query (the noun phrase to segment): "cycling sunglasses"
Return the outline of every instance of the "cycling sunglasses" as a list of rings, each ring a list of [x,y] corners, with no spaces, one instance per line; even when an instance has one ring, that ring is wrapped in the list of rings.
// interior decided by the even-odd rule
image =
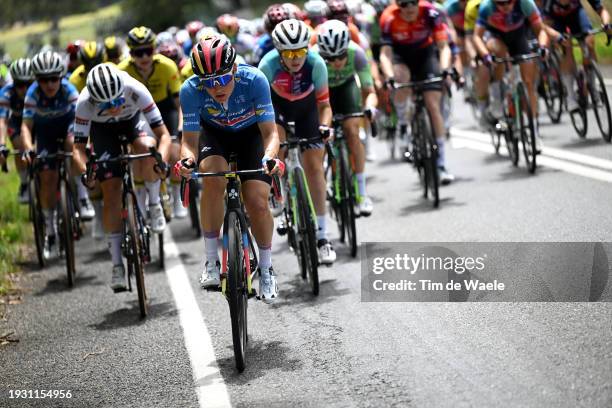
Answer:
[[[122,106],[126,101],[125,97],[121,96],[111,101],[96,104],[100,109],[105,110],[116,108]]]
[[[60,77],[41,77],[43,78],[39,78],[36,80],[40,83],[48,83],[52,82],[53,83],[58,82],[60,81]]]
[[[501,1],[495,1],[495,4],[499,6],[507,6],[513,3],[513,0],[503,0]]]
[[[129,51],[131,55],[139,58],[145,56],[145,55],[149,56],[153,55],[154,50],[153,47],[149,47],[145,48],[140,48]]]
[[[329,62],[333,62],[337,61],[342,60],[347,57],[348,53],[343,53],[343,54],[335,56],[324,57],[325,61]]]
[[[209,79],[201,79],[200,82],[204,87],[210,89],[222,86],[225,86],[230,83],[233,77],[233,73],[231,72],[226,74],[217,76]]]
[[[298,58],[302,58],[307,55],[308,49],[309,48],[300,48],[302,49],[290,50],[285,50],[281,51],[281,55],[285,58],[290,59]]]
[[[26,88],[30,86],[32,82],[26,81],[14,81],[14,86],[17,88]]]
[[[406,1],[398,1],[397,4],[400,8],[405,8],[411,6],[417,6],[418,4],[418,0],[408,0]]]

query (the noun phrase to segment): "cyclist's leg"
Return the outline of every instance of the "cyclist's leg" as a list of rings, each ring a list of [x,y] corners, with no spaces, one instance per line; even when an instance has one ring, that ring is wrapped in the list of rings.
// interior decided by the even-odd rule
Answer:
[[[72,174],[74,183],[76,187],[77,197],[79,204],[79,213],[82,218],[86,220],[92,219],[95,215],[94,209],[89,199],[89,193],[86,187],[81,182],[77,165],[76,160],[71,160],[71,164],[70,171],[67,170],[68,174]],[[73,152],[74,139],[74,135],[72,132],[72,125],[69,133],[64,142],[64,151],[69,152]]]
[[[19,202],[26,203],[28,199],[27,192],[27,164],[20,154],[16,154],[14,157],[14,162],[20,179],[19,198]],[[17,127],[13,128],[9,127],[9,137],[11,141],[13,148],[19,151],[23,151],[24,149],[23,141],[18,128]]]
[[[172,106],[161,110],[162,118],[171,136],[172,142],[170,146],[169,163],[171,169],[180,158],[181,138],[177,133],[178,119],[178,112],[173,104]],[[181,177],[171,172],[170,177],[171,193],[173,201],[173,215],[179,218],[187,217],[187,209],[182,206],[182,201],[180,195],[180,183]]]
[[[40,178],[39,193],[41,206],[45,221],[47,237],[51,237],[56,235],[57,231],[55,231],[56,223],[57,190],[58,180],[57,164],[55,159],[51,160],[45,159],[44,156],[54,154],[58,151],[57,139],[65,137],[66,133],[61,134],[61,126],[54,124],[50,124],[46,126],[35,125],[33,131],[36,142],[36,154],[43,157],[37,160],[37,170]]]
[[[411,92],[409,88],[403,88],[395,91],[393,101],[396,110],[400,132],[400,136],[404,136],[402,133],[405,134],[405,138],[402,143],[404,148],[409,148],[411,141],[411,133],[406,131],[410,120],[409,116],[411,104]],[[403,83],[410,82],[411,78],[410,70],[406,64],[402,62],[398,62],[393,64],[394,75],[396,83]]]
[[[505,70],[504,64],[495,64],[492,77],[489,85],[490,89],[491,103],[491,109],[493,116],[497,118],[501,117],[503,112],[502,103],[503,94],[502,96],[499,84],[503,77]],[[501,38],[493,36],[487,41],[487,47],[492,54],[498,57],[508,57],[508,48]]]

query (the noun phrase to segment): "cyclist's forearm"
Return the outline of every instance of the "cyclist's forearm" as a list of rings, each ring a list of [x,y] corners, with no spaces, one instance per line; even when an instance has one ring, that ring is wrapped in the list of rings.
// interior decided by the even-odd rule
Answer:
[[[476,32],[473,38],[473,42],[479,56],[483,57],[488,54],[489,54],[489,51],[481,35],[478,35]],[[484,35],[484,30],[483,33]]]
[[[439,52],[440,68],[443,70],[449,69],[451,66],[452,54],[447,42],[439,42],[438,45]]]
[[[602,20],[602,24],[606,25],[609,24],[610,24],[610,13],[605,9],[607,8],[603,7],[602,8],[599,14]]]
[[[73,160],[80,174],[86,173],[86,168],[87,158],[85,150],[87,145],[84,143],[79,143],[75,142],[73,149]]]
[[[182,111],[180,103],[180,100],[178,96],[177,95],[174,99],[174,102],[177,109],[178,115],[178,125],[177,129],[180,130],[182,130],[183,126],[183,118]]]
[[[158,146],[157,150],[161,155],[164,161],[167,162],[169,158],[169,152],[171,143],[171,139],[168,131],[165,125],[161,125],[153,129],[153,131],[158,141]]]
[[[2,118],[0,118],[0,145],[5,145],[8,139],[8,129],[6,121],[6,119]]]
[[[380,68],[385,78],[393,78],[393,77],[392,50],[391,46],[382,46],[380,53]]]
[[[332,118],[332,111],[331,106],[329,102],[320,102],[317,104],[319,119],[319,124],[325,126],[331,126]]]
[[[186,159],[192,159],[195,161],[197,160],[197,156],[199,139],[199,132],[187,131],[183,133],[180,156],[181,160]]]
[[[532,27],[533,31],[538,39],[538,42],[541,47],[548,47],[549,42],[549,38],[543,24],[541,22],[534,24],[532,24]]]
[[[277,158],[280,146],[280,142],[276,124],[273,120],[268,122],[259,122],[258,125],[262,136],[262,140],[264,148],[264,156],[271,158]]]
[[[31,119],[25,119],[22,121],[21,130],[21,136],[24,150],[32,150],[33,146],[32,137],[31,131],[33,126],[33,123]]]
[[[364,100],[364,107],[367,108],[376,108],[378,105],[378,98],[376,93],[373,87],[369,87],[371,88],[366,88],[361,92],[363,92],[365,97]]]

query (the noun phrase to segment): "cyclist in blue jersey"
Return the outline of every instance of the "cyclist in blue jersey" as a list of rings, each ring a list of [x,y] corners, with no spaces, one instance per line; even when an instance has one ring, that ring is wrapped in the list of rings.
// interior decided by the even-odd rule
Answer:
[[[272,39],[271,34],[277,24],[290,18],[288,10],[280,4],[274,4],[269,6],[264,15],[264,27],[267,32],[258,38],[253,57],[253,64],[257,65],[266,54],[274,49],[274,45]]]
[[[257,69],[247,65],[235,63],[236,51],[228,40],[220,36],[214,36],[199,41],[192,50],[191,63],[195,74],[184,83],[179,94],[184,119],[181,161],[177,165],[182,175],[188,177],[190,172],[189,165],[194,164],[203,172],[215,172],[227,170],[229,157],[232,152],[236,153],[238,169],[248,170],[260,168],[269,160],[276,158],[279,150],[279,139],[274,120],[274,115],[268,82],[263,74]],[[245,206],[251,220],[251,229],[259,248],[260,296],[265,303],[275,302],[279,294],[276,276],[272,266],[271,252],[273,228],[273,220],[268,205],[271,181],[269,174],[241,176]],[[201,219],[205,238],[206,258],[205,267],[200,279],[201,286],[207,288],[220,285],[220,267],[217,242],[224,214],[225,179],[215,178],[203,178],[203,192],[201,203]],[[279,172],[279,164],[269,173]]]
[[[546,29],[551,38],[559,41],[568,30],[572,34],[577,34],[588,33],[592,26],[586,11],[579,0],[548,0],[544,1],[543,14],[546,25]],[[574,55],[572,51],[572,42],[568,40],[564,40],[563,45],[566,51],[560,65],[562,76],[562,80],[568,93],[568,111],[572,112],[578,108],[578,104],[574,84],[574,73],[576,70]],[[601,0],[587,0],[591,6],[599,15],[608,34],[612,35],[612,27],[610,24],[610,14],[603,5]],[[597,58],[596,57],[593,35],[587,35],[585,42],[593,58]]]
[[[276,50],[269,52],[258,65],[269,81],[281,140],[285,140],[285,126],[287,122],[295,122],[296,136],[301,139],[314,138],[319,134],[326,139],[332,136],[331,122],[332,114],[329,95],[327,67],[322,57],[314,51],[308,49],[311,32],[304,22],[294,19],[289,19],[278,24],[272,34]],[[327,237],[326,220],[326,184],[323,165],[324,151],[322,143],[313,143],[303,151],[302,161],[317,218],[318,230],[317,232],[319,263],[332,265],[337,255]]]
[[[41,205],[46,225],[46,234],[43,254],[47,258],[57,254],[56,243],[56,210],[58,175],[55,160],[45,160],[45,156],[55,153],[63,147],[64,151],[72,152],[73,146],[73,137],[71,129],[75,116],[75,109],[78,93],[75,87],[68,80],[63,78],[66,68],[64,60],[60,55],[54,52],[48,51],[35,55],[32,60],[32,68],[36,81],[28,89],[25,98],[21,131],[24,149],[31,150],[35,139],[37,156],[41,156],[38,169],[40,176],[40,193]],[[87,190],[81,183],[79,177],[75,176],[79,199],[81,207],[90,207]]]
[[[12,63],[9,69],[13,82],[0,89],[0,152],[6,149],[6,142],[9,138],[14,149],[24,150],[21,134],[21,126],[25,95],[28,88],[34,79],[31,67],[31,63],[29,59],[18,59]],[[15,155],[15,163],[20,179],[20,185],[18,195],[19,203],[28,203],[27,172],[27,165],[20,155]],[[5,165],[5,157],[0,153],[0,166]]]
[[[483,0],[479,9],[473,40],[479,54],[485,64],[491,65],[492,59],[491,54],[501,57],[514,56],[530,52],[529,40],[532,32],[537,37],[542,55],[546,55],[548,43],[548,37],[544,29],[539,10],[533,0]],[[538,99],[536,91],[536,81],[537,67],[535,61],[527,61],[520,64],[521,77],[526,87],[534,120],[538,119]],[[499,86],[492,86],[491,91],[493,116],[500,117],[502,111],[500,90]],[[501,80],[505,68],[503,64],[497,64],[494,73],[494,80]],[[536,139],[536,151],[540,154],[542,144],[539,131],[539,125],[535,125]],[[485,37],[486,31],[490,34]]]

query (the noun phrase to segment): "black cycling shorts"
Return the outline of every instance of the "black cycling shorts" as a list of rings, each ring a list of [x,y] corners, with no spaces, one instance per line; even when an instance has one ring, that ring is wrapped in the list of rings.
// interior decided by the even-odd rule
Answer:
[[[221,156],[229,163],[231,153],[236,153],[237,170],[247,170],[258,169],[262,167],[261,161],[264,155],[264,148],[261,132],[257,124],[252,125],[244,129],[237,131],[227,131],[211,125],[201,122],[202,130],[200,134],[200,150],[197,163],[199,167],[201,161],[210,156]],[[261,180],[271,185],[271,176],[264,174],[240,175],[241,182],[245,182],[249,180]]]
[[[144,120],[140,120],[140,114],[137,114],[130,119],[117,122],[107,123],[91,122],[90,136],[94,151],[98,160],[108,158],[112,158],[121,155],[122,151],[121,147],[123,139],[127,144],[132,144],[138,137],[147,136]],[[122,177],[123,175],[120,162],[102,163],[97,166],[96,173],[96,177],[100,182],[111,178]]]
[[[173,97],[169,97],[156,104],[159,110],[163,121],[167,128],[169,133],[173,138],[177,135],[178,121],[178,112],[175,105]]]
[[[407,66],[410,72],[411,77],[411,81],[421,81],[439,76],[441,75],[437,47],[433,44],[426,47],[420,48],[411,47],[393,46],[393,64],[403,64]],[[443,87],[441,83],[425,85],[424,90],[436,90],[441,91]]]
[[[54,158],[50,160],[43,157],[46,155],[56,154],[58,150],[63,150],[65,141],[67,137],[71,136],[74,116],[69,114],[43,124],[35,124],[33,127],[33,133],[36,146],[36,154],[42,156],[37,162],[37,169],[42,170],[55,170],[57,167],[57,162]]]
[[[518,55],[531,53],[532,49],[529,43],[532,38],[534,37],[530,28],[524,25],[520,28],[510,32],[503,32],[492,30],[490,32],[492,36],[502,41],[507,47],[509,55],[513,57]]]
[[[316,97],[314,91],[302,99],[294,101],[289,101],[279,96],[272,90],[272,100],[276,117],[276,123],[282,126],[286,129],[288,122],[295,122],[295,136],[300,139],[310,139],[319,136],[319,118]],[[303,147],[302,150],[309,149],[323,149],[323,142],[316,142]]]
[[[354,76],[339,86],[329,88],[330,98],[330,103],[334,114],[340,114],[345,115],[363,112],[362,105],[362,98],[361,91],[358,87]]]

